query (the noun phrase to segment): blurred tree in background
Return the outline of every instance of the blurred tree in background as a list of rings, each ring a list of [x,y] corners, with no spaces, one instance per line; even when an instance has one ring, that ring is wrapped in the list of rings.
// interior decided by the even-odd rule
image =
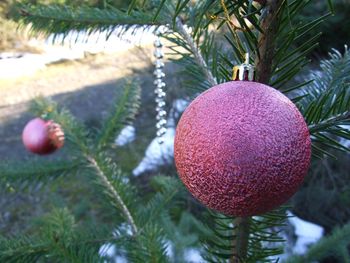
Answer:
[[[23,39],[21,33],[14,33],[16,29],[16,24],[8,19],[8,14],[10,6],[12,2],[11,0],[4,0],[0,2],[0,50],[7,50],[11,49],[15,45],[17,41],[22,41]]]

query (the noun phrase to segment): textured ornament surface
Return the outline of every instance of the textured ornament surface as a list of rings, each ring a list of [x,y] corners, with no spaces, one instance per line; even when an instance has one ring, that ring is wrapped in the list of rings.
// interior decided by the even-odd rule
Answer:
[[[242,216],[250,216],[264,213],[284,203],[295,193],[305,177],[310,163],[311,153],[311,144],[308,128],[301,114],[294,104],[288,98],[278,91],[268,86],[255,82],[235,81],[218,85],[201,94],[190,104],[183,114],[178,124],[176,131],[174,150],[175,162],[180,178],[192,194],[206,206],[229,215]]]
[[[49,154],[62,147],[64,143],[64,136],[63,132],[58,124],[57,124],[52,121],[46,121],[40,118],[35,118],[27,123],[23,131],[22,135],[22,139],[23,143],[28,150],[34,153],[42,155]]]

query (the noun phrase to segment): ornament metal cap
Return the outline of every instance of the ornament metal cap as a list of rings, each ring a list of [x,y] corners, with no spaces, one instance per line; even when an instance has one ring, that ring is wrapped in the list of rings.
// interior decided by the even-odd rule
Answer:
[[[245,62],[242,64],[238,66],[234,66],[233,69],[233,74],[232,79],[235,81],[239,81],[237,80],[244,81],[254,81],[254,66],[250,64],[249,63],[249,53],[246,53],[245,56]]]

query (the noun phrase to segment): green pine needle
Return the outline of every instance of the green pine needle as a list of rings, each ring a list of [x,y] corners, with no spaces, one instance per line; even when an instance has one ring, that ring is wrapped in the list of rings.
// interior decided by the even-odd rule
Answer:
[[[96,32],[108,32],[108,36],[115,30],[116,26],[123,26],[124,30],[122,33],[136,26],[146,28],[145,26],[161,25],[165,23],[165,21],[162,22],[161,18],[153,22],[153,15],[139,11],[135,11],[130,14],[124,12],[112,7],[105,9],[101,9],[85,6],[77,8],[72,8],[68,6],[54,5],[39,5],[23,6],[21,5],[17,7],[18,13],[16,19],[23,25],[30,25],[33,31],[45,34],[61,34],[65,35],[72,31],[84,31],[90,34]]]
[[[140,105],[141,90],[140,86],[138,82],[134,80],[128,80],[120,92],[118,89],[118,94],[116,94],[116,100],[114,109],[112,110],[109,118],[107,118],[103,125],[103,127],[97,136],[96,145],[99,149],[101,149],[109,144],[113,143],[116,136],[125,126],[131,123],[134,119]]]
[[[340,150],[350,151],[348,147],[339,147],[339,139],[343,139],[347,140],[350,135],[350,129],[344,129],[342,125],[350,125],[350,91],[349,87],[350,79],[350,53],[347,46],[343,55],[338,51],[334,50],[330,55],[330,59],[321,61],[321,72],[313,73],[313,82],[309,84],[305,90],[309,95],[300,102],[303,113],[309,126],[310,132],[313,137],[315,142]],[[338,139],[334,141],[334,136]]]
[[[16,188],[19,186],[26,187],[30,185],[44,182],[48,182],[59,177],[70,175],[76,171],[80,165],[78,161],[74,160],[63,160],[49,161],[37,158],[37,159],[32,160],[20,163],[12,161],[2,162],[0,164],[0,180],[3,184],[7,184]]]

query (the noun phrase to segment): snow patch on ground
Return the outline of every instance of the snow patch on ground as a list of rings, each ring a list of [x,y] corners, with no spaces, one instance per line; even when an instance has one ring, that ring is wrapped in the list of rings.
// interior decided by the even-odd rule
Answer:
[[[201,263],[205,262],[203,258],[201,256],[200,250],[196,248],[189,248],[184,250],[183,258],[185,261],[183,262],[190,263]],[[179,259],[174,257],[174,248],[173,243],[169,240],[167,240],[166,243],[166,252],[167,256],[171,259],[171,262],[177,262],[180,260]]]
[[[179,117],[180,112],[181,113],[186,109],[189,104],[189,101],[184,99],[178,99],[173,102],[173,106],[172,111],[175,113],[173,114],[178,114],[178,116],[175,117]]]
[[[315,243],[322,238],[323,234],[324,234],[324,230],[322,227],[312,223],[308,222],[297,217],[292,214],[293,213],[288,212],[288,215],[291,216],[288,220],[294,227],[295,229],[295,235],[297,236],[297,240],[294,247],[293,248],[293,253],[298,254],[303,254],[307,251],[309,246]]]
[[[145,156],[136,168],[132,172],[135,177],[147,171],[155,170],[159,166],[171,163],[173,158],[174,145],[175,129],[169,127],[163,138],[164,138],[164,143],[159,145],[157,138],[154,139],[147,148],[145,152]]]
[[[118,255],[117,254],[117,246],[109,243],[106,244],[102,245],[99,250],[99,255],[104,258],[110,260],[114,260],[111,262],[120,263],[128,263],[127,259],[125,257]],[[110,262],[109,260],[108,262]]]
[[[201,255],[200,251],[198,249],[190,248],[185,251],[184,257],[186,261],[186,262],[191,263],[200,263],[205,262]]]
[[[107,243],[107,244],[102,245],[99,250],[99,255],[101,255],[103,257],[113,257],[115,255],[116,251],[116,246],[112,244]]]
[[[173,259],[174,257],[174,250],[173,252],[174,248],[172,242],[169,240],[167,240],[166,243],[166,254],[169,258]]]
[[[135,133],[135,129],[133,126],[129,125],[125,126],[127,127],[124,127],[118,136],[115,141],[115,144],[118,146],[123,146],[135,140],[136,135]]]
[[[164,136],[164,143],[159,145],[157,138],[153,139],[145,151],[145,155],[143,159],[139,164],[133,171],[133,175],[137,176],[145,172],[154,170],[163,165],[171,163],[173,161],[174,151],[175,125],[175,118],[179,117],[180,113],[184,111],[188,104],[188,101],[181,99],[173,101],[172,108],[169,113],[169,117],[167,121],[168,125],[166,134]]]
[[[340,142],[346,147],[350,148],[350,140],[342,138],[341,140],[340,138]],[[348,130],[350,130],[350,125],[340,125],[343,129]]]
[[[55,36],[53,35],[49,36],[45,42],[49,47],[54,43],[61,43],[66,46],[72,49],[76,50],[80,50],[91,53],[108,52],[123,52],[137,45],[141,45],[153,43],[154,37],[153,31],[155,30],[155,27],[149,27],[151,28],[144,27],[136,28],[125,32],[122,26],[115,28],[111,35],[108,31],[101,32],[97,32],[90,34],[83,32],[72,31],[66,36],[62,34]]]

